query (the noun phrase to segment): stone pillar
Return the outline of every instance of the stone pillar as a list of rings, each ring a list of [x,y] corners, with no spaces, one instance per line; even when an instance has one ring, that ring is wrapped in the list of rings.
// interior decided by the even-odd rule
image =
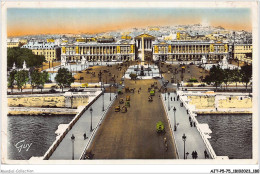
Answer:
[[[142,36],[142,60],[140,61],[142,61],[141,65],[144,65],[144,38]]]

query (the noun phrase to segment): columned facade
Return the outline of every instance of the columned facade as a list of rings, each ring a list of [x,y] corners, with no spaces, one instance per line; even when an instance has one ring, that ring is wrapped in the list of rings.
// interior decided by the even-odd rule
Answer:
[[[134,60],[135,58],[135,45],[131,43],[127,44],[109,43],[103,44],[105,43],[75,43],[73,44],[66,44],[62,45],[62,51],[61,55],[66,58],[67,63],[68,62],[76,62],[81,60],[83,56],[84,56],[87,61],[116,61],[114,60],[121,61]]]
[[[228,44],[224,43],[220,43],[200,42],[174,42],[170,41],[172,42],[154,42],[153,45],[153,59],[155,60],[170,61],[186,61],[197,60],[197,61],[201,60],[202,56],[207,56],[205,57],[209,60],[219,60],[223,59],[224,56],[228,56]]]

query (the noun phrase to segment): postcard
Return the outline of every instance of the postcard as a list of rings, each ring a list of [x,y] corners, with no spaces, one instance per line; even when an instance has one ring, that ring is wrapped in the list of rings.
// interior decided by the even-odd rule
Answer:
[[[44,2],[10,2],[2,3],[2,77],[1,113],[2,117],[2,164],[144,164],[169,164],[173,165],[186,164],[258,164],[258,72],[258,1],[190,2],[111,2],[107,1],[103,2]],[[244,172],[258,173],[256,169]]]

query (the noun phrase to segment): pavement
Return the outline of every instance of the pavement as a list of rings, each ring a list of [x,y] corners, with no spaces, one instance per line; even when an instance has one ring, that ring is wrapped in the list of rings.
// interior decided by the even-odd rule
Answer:
[[[94,154],[94,159],[177,159],[176,149],[174,143],[167,121],[166,113],[165,113],[162,102],[159,97],[160,94],[156,92],[152,102],[148,101],[149,93],[147,89],[153,83],[158,81],[156,80],[135,80],[137,81],[125,79],[125,86],[131,88],[135,88],[135,93],[126,93],[119,95],[109,110],[103,123],[98,131],[92,144],[88,151]],[[125,101],[126,95],[130,95],[130,107],[126,113],[116,112],[114,111],[115,106],[119,105],[119,99],[123,98]],[[166,132],[165,134],[158,134],[156,131],[156,123],[161,120],[164,123]],[[167,140],[168,150],[166,151],[164,140],[165,136]],[[138,89],[141,87],[140,93],[138,95]]]
[[[189,154],[186,159],[192,159],[192,152],[195,151],[198,153],[198,159],[205,159],[204,152],[206,149],[208,154],[210,154],[209,153],[205,144],[199,132],[196,127],[192,126],[193,127],[190,126],[189,117],[189,116],[185,107],[181,107],[180,104],[180,100],[177,101],[177,95],[174,93],[170,93],[169,97],[169,101],[170,111],[168,111],[168,92],[166,95],[166,101],[165,98],[165,94],[161,94],[162,100],[163,102],[169,117],[169,119],[176,143],[176,147],[178,151],[179,157],[180,159],[184,159],[184,142],[182,139],[183,134],[185,134],[187,138],[186,137],[185,148],[185,153],[188,152]],[[176,122],[177,128],[175,132],[174,130],[174,114],[173,110],[174,106],[176,108],[176,112],[175,114],[176,118]],[[172,100],[171,102],[171,98],[172,96]],[[175,96],[175,100],[174,102],[174,98]]]
[[[74,159],[76,160],[80,159],[81,156],[85,148],[89,142],[91,138],[84,139],[83,135],[86,133],[86,137],[90,137],[94,130],[92,132],[90,131],[91,115],[89,110],[87,110],[80,118],[66,135],[54,152],[49,159],[50,160],[71,160],[72,158],[72,143],[71,139],[72,133],[75,137],[74,146]],[[93,112],[92,115],[92,125],[93,129],[97,129],[100,125],[98,125],[98,124],[101,119],[104,112],[103,110],[102,112],[103,101],[102,94],[92,105]],[[116,94],[112,93],[111,96],[112,100],[110,102],[110,94],[106,93],[104,93],[104,106],[105,112],[108,108],[108,107],[113,100]]]

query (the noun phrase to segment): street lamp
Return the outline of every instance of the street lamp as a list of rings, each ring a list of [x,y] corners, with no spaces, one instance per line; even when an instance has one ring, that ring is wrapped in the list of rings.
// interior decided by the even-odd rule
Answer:
[[[168,92],[168,111],[170,111],[170,105],[169,100],[170,92]]]
[[[185,158],[185,143],[187,136],[186,138],[185,134],[183,134],[182,139],[184,143],[184,160]]]
[[[92,127],[92,114],[93,110],[91,106],[90,110],[91,116],[91,121],[90,132],[94,131],[93,130]]]
[[[72,133],[71,139],[72,143],[72,160],[74,160],[74,145],[75,137]]]
[[[176,108],[175,107],[173,108],[174,114],[174,131],[178,130],[177,129],[176,122],[176,117],[175,112],[176,114]]]
[[[110,85],[110,102],[111,100],[111,83]]]
[[[166,87],[164,91],[165,95],[165,102],[166,100]]]
[[[104,83],[103,85],[102,92],[102,96],[103,102],[102,111],[104,111],[104,91],[105,93],[104,87]]]

